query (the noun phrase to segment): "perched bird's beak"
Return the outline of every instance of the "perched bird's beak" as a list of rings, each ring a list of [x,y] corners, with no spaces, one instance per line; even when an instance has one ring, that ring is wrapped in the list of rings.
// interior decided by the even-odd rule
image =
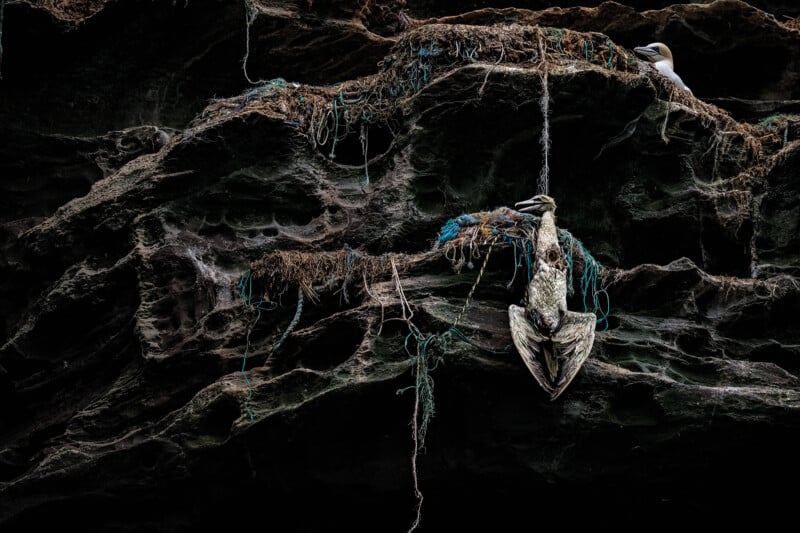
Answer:
[[[644,46],[636,47],[635,46],[634,51],[639,54],[645,57],[649,58],[660,54],[660,52],[657,48]]]

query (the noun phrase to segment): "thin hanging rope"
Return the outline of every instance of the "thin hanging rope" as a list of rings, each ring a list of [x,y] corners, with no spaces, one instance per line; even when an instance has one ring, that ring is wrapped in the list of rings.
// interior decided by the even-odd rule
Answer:
[[[539,62],[538,67],[540,71],[540,78],[542,89],[542,93],[539,103],[543,122],[540,142],[542,149],[542,167],[540,171],[537,183],[537,194],[549,194],[549,152],[550,148],[549,125],[549,99],[548,72],[546,58],[546,51],[545,38],[541,29],[537,27],[539,56]]]
[[[297,326],[301,317],[304,303],[303,289],[301,284],[298,284],[297,299],[297,306],[295,314],[292,320],[278,341],[273,346],[271,351],[264,364],[268,362],[272,356],[282,345],[287,338]]]
[[[491,242],[478,275],[469,292],[466,300],[459,314],[451,327],[452,328],[456,328],[465,313],[476,288],[480,281],[483,275],[494,246],[498,239],[499,235],[496,235]]]
[[[257,10],[252,0],[244,0],[246,21],[246,51],[243,59],[242,68],[245,79],[252,85],[258,85],[266,82],[266,80],[253,81],[249,76],[247,70],[247,64],[250,52],[250,29],[257,15]]]
[[[550,100],[548,82],[548,72],[546,67],[540,77],[542,88],[542,93],[540,99],[540,106],[543,123],[540,141],[542,152],[542,166],[540,172],[537,186],[538,194],[542,194],[549,195],[549,155],[551,143],[550,141],[549,124],[550,117],[549,100]]]

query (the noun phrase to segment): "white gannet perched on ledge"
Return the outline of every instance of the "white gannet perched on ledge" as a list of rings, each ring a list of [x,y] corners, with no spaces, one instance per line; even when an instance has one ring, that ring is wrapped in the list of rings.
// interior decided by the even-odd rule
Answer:
[[[567,264],[565,256],[559,244],[555,220],[556,203],[550,196],[538,195],[514,206],[525,206],[520,211],[541,214],[541,221],[536,235],[534,269],[525,296],[525,308],[514,305],[509,306],[510,329],[513,341],[524,362],[541,387],[555,400],[566,389],[590,354],[593,343],[597,316],[592,313],[578,313],[567,310]]]
[[[656,69],[663,75],[670,79],[677,85],[691,94],[693,94],[691,90],[687,87],[680,77],[674,71],[673,57],[670,49],[664,44],[657,41],[646,46],[633,48],[635,52],[643,56],[653,63]]]

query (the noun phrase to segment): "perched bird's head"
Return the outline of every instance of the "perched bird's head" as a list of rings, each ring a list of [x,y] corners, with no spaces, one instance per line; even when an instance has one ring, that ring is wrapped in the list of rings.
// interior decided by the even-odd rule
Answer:
[[[675,72],[673,58],[671,51],[665,44],[659,42],[655,42],[646,46],[640,47],[635,47],[634,51],[651,62],[657,71],[668,78],[677,85],[692,95],[691,90]]]
[[[529,199],[515,204],[515,207],[521,212],[540,214],[549,211],[554,213],[556,209],[556,201],[551,197],[546,195],[540,194]]]
[[[671,51],[664,43],[659,42],[655,42],[641,47],[635,47],[634,51],[649,60],[650,62],[655,63],[662,61],[668,61],[670,65],[674,67],[673,57]]]

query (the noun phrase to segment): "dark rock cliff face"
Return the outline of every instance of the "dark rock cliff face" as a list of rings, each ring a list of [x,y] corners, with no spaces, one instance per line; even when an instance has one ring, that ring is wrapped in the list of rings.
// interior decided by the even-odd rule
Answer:
[[[791,516],[793,493],[781,487],[800,476],[800,125],[800,25],[793,2],[719,0],[703,4],[564,2],[320,1],[5,1],[0,106],[0,527],[12,531],[53,523],[105,531],[184,531],[202,526],[271,527],[281,531],[408,530],[418,517],[415,487],[424,495],[419,529],[550,527],[584,513],[597,524],[622,526],[701,519],[735,523],[745,515],[766,521]],[[510,344],[507,309],[524,294],[524,273],[511,246],[487,234],[466,248],[437,245],[440,227],[458,214],[488,212],[532,196],[545,163],[560,227],[568,229],[604,267],[598,281],[611,303],[606,329],[597,332],[592,355],[562,398],[550,403]],[[632,53],[632,47],[659,40],[671,45],[678,72],[696,96],[678,89]],[[434,414],[412,468],[416,401],[428,391],[419,363],[431,366]],[[579,286],[569,308],[583,310]],[[455,320],[466,339],[446,333]]]

